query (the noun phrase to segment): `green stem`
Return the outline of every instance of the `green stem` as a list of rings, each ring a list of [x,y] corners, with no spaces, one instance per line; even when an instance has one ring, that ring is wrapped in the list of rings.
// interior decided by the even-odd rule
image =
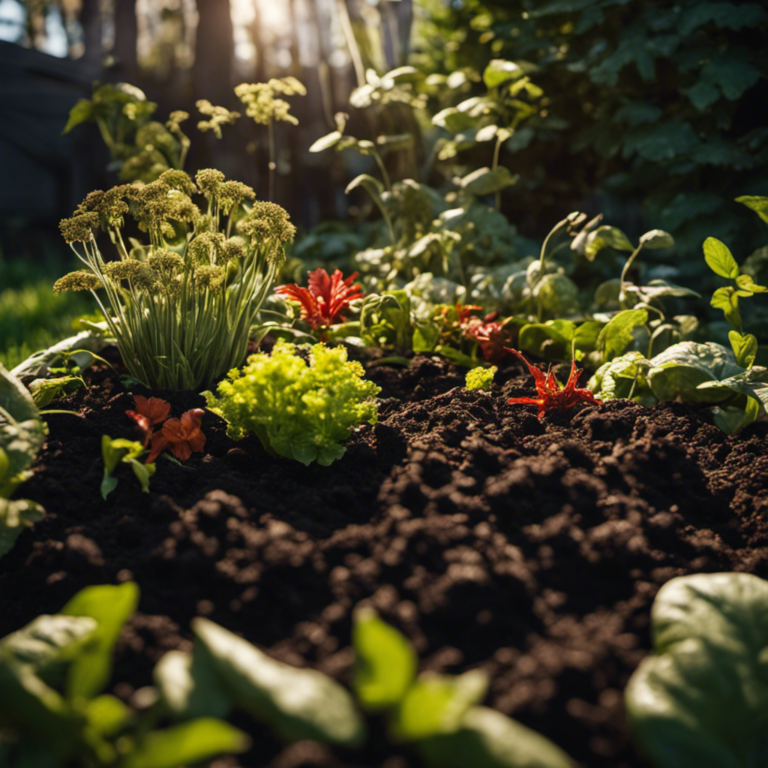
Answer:
[[[495,171],[498,168],[500,155],[500,151],[502,143],[501,138],[497,136],[496,144],[494,150],[494,154],[491,171]],[[497,190],[495,194],[495,206],[498,211],[501,207],[501,191]]]
[[[628,259],[621,274],[620,286],[619,301],[622,308],[625,298],[625,286],[626,276],[633,262],[642,249],[644,244],[641,243]]]
[[[270,120],[268,124],[269,148],[269,201],[274,203],[275,181],[275,171],[276,169],[275,154],[274,120]]]
[[[376,161],[382,175],[382,179],[384,183],[386,190],[391,192],[392,188],[390,178],[382,159],[378,152],[375,148],[371,151]]]

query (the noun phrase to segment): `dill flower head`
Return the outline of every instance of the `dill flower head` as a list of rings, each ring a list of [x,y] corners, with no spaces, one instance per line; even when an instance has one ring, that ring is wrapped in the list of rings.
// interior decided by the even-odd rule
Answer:
[[[149,143],[142,151],[126,160],[119,172],[120,179],[127,182],[138,180],[145,182],[150,182],[158,178],[161,173],[170,167],[164,154]]]
[[[58,293],[69,290],[75,291],[86,290],[94,290],[103,286],[97,276],[91,272],[86,270],[79,270],[68,274],[58,279],[53,286],[53,290]]]
[[[152,148],[160,151],[169,159],[177,157],[179,149],[179,144],[177,140],[163,124],[155,121],[151,121],[140,128],[136,133],[135,144],[139,149]]]
[[[159,249],[148,258],[147,265],[161,277],[168,275],[174,276],[184,270],[184,262],[181,256],[174,252],[167,249]]]
[[[290,104],[284,100],[276,97],[277,92],[288,96],[297,95],[306,95],[306,88],[293,76],[279,79],[272,79],[266,83],[240,84],[235,89],[235,93],[246,106],[246,114],[259,124],[268,124],[275,120],[288,122],[294,125],[298,124],[298,119],[289,113]]]
[[[183,133],[181,129],[180,124],[190,118],[190,114],[182,110],[177,110],[170,113],[169,118],[166,122],[165,126],[171,133],[178,137],[182,137]]]
[[[221,127],[235,122],[241,115],[237,112],[229,110],[223,107],[213,105],[207,100],[199,100],[195,103],[199,111],[211,119],[199,122],[197,128],[202,132],[212,131],[220,140],[222,136]]]
[[[129,211],[129,207],[124,198],[134,190],[130,185],[120,185],[110,189],[104,193],[98,208],[99,212],[106,220],[108,225],[120,228],[124,225],[124,217]]]
[[[219,257],[220,262],[225,264],[235,259],[243,258],[247,252],[245,240],[241,237],[236,236],[229,239],[225,242]]]
[[[186,194],[177,190],[171,190],[168,194],[166,205],[166,217],[179,221],[194,223],[200,215],[199,209]]]
[[[196,290],[201,293],[207,290],[212,291],[218,290],[223,286],[226,273],[226,267],[208,264],[197,267],[194,272],[195,286]]]
[[[80,242],[90,242],[93,237],[93,232],[99,227],[99,214],[96,212],[89,212],[76,215],[71,218],[62,220],[59,225],[63,236],[68,243],[79,241]]]
[[[195,194],[198,190],[194,183],[188,174],[182,170],[170,169],[160,175],[158,181],[165,183],[173,190],[177,190],[189,196]]]
[[[217,262],[225,246],[225,238],[223,234],[216,232],[204,232],[199,234],[189,243],[188,252],[191,258],[195,263],[202,264],[212,264]]]
[[[214,193],[221,209],[225,215],[229,214],[232,210],[237,208],[244,199],[255,199],[255,192],[251,187],[241,182],[235,181],[225,181],[218,185]]]
[[[204,169],[197,172],[196,177],[196,182],[201,192],[207,195],[215,194],[219,185],[225,181],[225,177],[223,173],[214,169]]]
[[[79,204],[75,210],[75,215],[101,210],[99,209],[105,194],[102,190],[94,190],[86,195],[85,199]]]
[[[104,265],[103,270],[104,274],[111,280],[116,282],[124,280],[144,282],[144,278],[150,276],[148,272],[146,263],[135,259],[129,258],[129,259],[108,263]]]
[[[274,203],[258,201],[254,203],[251,210],[237,225],[238,231],[245,236],[254,239],[268,240],[278,245],[282,245],[293,241],[296,229],[290,222],[288,212],[282,207]]]

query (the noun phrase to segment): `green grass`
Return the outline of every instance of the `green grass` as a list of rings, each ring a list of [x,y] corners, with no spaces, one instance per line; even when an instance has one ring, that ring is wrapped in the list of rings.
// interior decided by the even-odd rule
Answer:
[[[10,370],[35,352],[51,345],[74,333],[72,323],[74,319],[95,309],[95,303],[90,295],[79,293],[55,294],[52,289],[53,281],[68,270],[66,265],[52,266],[48,264],[43,266],[21,262],[7,263],[0,254],[0,362]]]

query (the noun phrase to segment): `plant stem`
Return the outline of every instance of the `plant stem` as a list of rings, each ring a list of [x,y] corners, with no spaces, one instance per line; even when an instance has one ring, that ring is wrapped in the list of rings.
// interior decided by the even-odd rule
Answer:
[[[502,145],[501,137],[497,136],[496,144],[495,144],[493,161],[491,170],[495,172],[498,167],[499,163],[501,145]],[[497,190],[495,194],[495,206],[498,211],[501,207],[501,191]]]
[[[268,199],[270,202],[274,202],[275,172],[276,169],[275,152],[274,121],[270,120],[268,125],[269,145],[269,195]]]
[[[621,274],[620,286],[619,301],[622,306],[625,299],[625,284],[626,276],[633,262],[642,249],[644,244],[641,243],[628,259]]]

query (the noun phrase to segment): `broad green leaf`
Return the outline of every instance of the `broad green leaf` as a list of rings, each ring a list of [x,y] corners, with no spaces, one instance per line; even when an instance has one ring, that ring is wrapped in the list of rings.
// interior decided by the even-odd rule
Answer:
[[[224,722],[211,718],[200,718],[182,724],[148,733],[133,752],[126,756],[121,763],[122,768],[177,768],[184,765],[192,765],[207,761],[220,754],[237,754],[247,751],[250,746],[250,739],[245,733]]]
[[[589,380],[587,387],[604,401],[632,395],[635,399],[642,394],[650,391],[647,381],[649,362],[641,352],[633,351],[602,365]],[[651,404],[655,404],[656,399],[652,398]]]
[[[478,130],[475,137],[476,141],[481,142],[491,141],[495,139],[499,130],[498,125],[489,125],[483,127]]]
[[[542,323],[525,324],[519,331],[517,347],[521,350],[549,359],[562,359],[569,356],[571,342],[577,326],[572,321],[559,319]]]
[[[44,510],[39,504],[25,499],[11,500],[0,498],[0,557],[9,552],[22,532],[43,518],[45,514]]]
[[[353,684],[358,700],[367,711],[376,712],[389,708],[400,702],[414,681],[418,662],[417,657],[408,639],[393,627],[381,620],[372,609],[361,609],[355,613],[352,634],[352,642],[355,653]]]
[[[282,737],[289,740],[311,739],[328,743],[354,746],[362,742],[365,734],[365,726],[349,693],[332,679],[314,670],[296,668],[272,659],[245,640],[205,619],[197,618],[191,623],[198,642],[203,643],[210,654],[218,676],[233,701],[270,726]]]
[[[309,152],[315,153],[323,151],[337,145],[342,138],[343,134],[337,130],[318,139],[309,147]]]
[[[739,271],[738,265],[735,260],[729,249],[724,243],[713,237],[708,237],[703,244],[703,249],[706,262],[714,273],[722,277],[735,280],[738,277]]]
[[[631,252],[635,250],[634,247],[627,237],[620,229],[606,225],[602,225],[587,235],[584,251],[584,255],[588,260],[593,261],[596,255],[604,248],[609,247],[623,251]]]
[[[710,301],[711,306],[722,310],[727,321],[736,329],[741,329],[742,325],[738,301],[738,293],[732,286],[724,286],[715,291]]]
[[[629,131],[623,143],[622,156],[626,160],[636,153],[643,159],[656,163],[673,160],[681,156],[685,157],[701,145],[701,140],[689,123],[676,120],[656,124],[640,126],[633,130]]]
[[[373,189],[380,197],[384,190],[384,186],[378,179],[368,174],[360,174],[351,181],[347,186],[344,193],[347,194],[358,187],[363,186],[372,194],[371,190]]]
[[[768,197],[756,196],[740,196],[734,200],[744,205],[756,212],[764,222],[768,223]]]
[[[44,442],[46,429],[31,395],[17,377],[10,373],[0,363],[0,448],[4,453],[3,465],[5,469],[4,476],[0,477],[0,496],[4,484],[28,468],[34,461]]]
[[[716,381],[706,381],[699,385],[698,389],[710,394],[719,394],[724,397],[733,392],[744,394],[757,400],[764,408],[768,408],[768,369],[761,366],[754,366],[748,370]]]
[[[477,705],[486,695],[488,684],[487,676],[479,671],[471,671],[458,676],[424,674],[410,687],[394,712],[390,722],[393,734],[401,741],[416,741],[440,734],[451,733],[457,730],[470,707]]]
[[[0,640],[0,656],[8,662],[29,665],[36,674],[52,664],[70,660],[75,657],[86,641],[92,637],[98,626],[94,618],[59,615],[40,615],[26,626]]]
[[[631,679],[625,694],[627,711],[639,742],[658,768],[748,768],[765,765],[768,760],[768,582],[746,573],[717,573],[678,577],[664,585],[657,596],[651,614],[655,654],[643,661]]]
[[[433,736],[420,742],[418,748],[424,758],[428,768],[516,768],[574,768],[574,762],[553,743],[541,735],[496,711],[483,707],[472,707],[466,713],[459,729],[453,733]]]
[[[87,587],[76,594],[61,610],[62,615],[91,617],[98,622],[98,627],[87,647],[79,654],[70,667],[66,689],[67,699],[72,700],[81,697],[88,700],[102,690],[109,681],[112,669],[112,650],[126,621],[136,610],[139,600],[139,589],[136,583],[130,581],[119,585],[102,585]]]
[[[30,666],[6,661],[0,655],[0,715],[5,722],[18,726],[27,733],[43,741],[49,749],[63,759],[71,755],[74,740],[78,734],[79,718],[74,715],[63,698],[34,674]]]
[[[27,377],[44,378],[47,374],[50,367],[62,360],[62,353],[72,353],[78,350],[95,353],[102,351],[110,342],[103,334],[88,330],[64,340],[47,349],[34,354],[22,363],[14,368],[11,373],[26,383]]]
[[[640,237],[639,242],[644,248],[649,250],[665,248],[674,246],[674,238],[668,233],[659,229],[655,229],[647,232]]]
[[[759,285],[754,282],[750,274],[740,274],[736,279],[737,284],[739,291],[748,291],[753,294],[756,293],[762,293],[768,291],[768,288]]]
[[[514,175],[504,166],[500,166],[493,170],[487,167],[477,169],[461,179],[460,185],[463,190],[468,193],[480,197],[498,192],[516,183],[518,177]]]
[[[622,354],[633,337],[634,328],[645,325],[648,319],[648,312],[644,309],[631,309],[620,312],[611,319],[600,332],[597,342],[597,349],[603,354],[603,358],[607,362]]]
[[[730,351],[721,345],[709,342],[703,344],[692,342],[679,342],[650,360],[649,382],[654,393],[659,400],[670,401],[679,398],[687,402],[715,402],[728,396],[725,390],[705,391],[699,386],[707,382],[717,382],[743,372],[742,368],[736,364]]]
[[[761,405],[756,399],[746,396],[744,408],[736,405],[728,405],[724,407],[715,406],[712,408],[713,418],[715,425],[724,432],[729,435],[736,435],[744,428],[755,421],[761,415]]]
[[[108,694],[104,694],[89,701],[85,709],[85,713],[89,726],[95,730],[99,735],[109,737],[121,730],[132,719],[132,712],[128,706],[114,696]]]
[[[449,345],[440,344],[435,347],[434,352],[444,357],[457,366],[470,369],[475,367],[479,364],[477,359]]]
[[[574,342],[576,350],[586,353],[592,352],[596,349],[599,335],[605,325],[603,322],[594,320],[584,322],[577,327],[573,335],[572,341]]]
[[[499,59],[492,59],[483,72],[483,80],[486,86],[490,90],[512,80],[516,80],[522,77],[525,73],[524,69],[518,64],[511,61]]]
[[[377,145],[389,151],[402,150],[407,149],[413,146],[414,139],[412,134],[408,133],[403,134],[383,135],[377,137],[376,142]]]
[[[43,408],[49,404],[53,399],[73,392],[85,386],[84,380],[79,376],[65,376],[49,379],[37,379],[30,383],[29,389],[32,394],[34,401],[38,408]]]
[[[62,134],[66,134],[78,125],[88,122],[94,119],[94,115],[93,104],[90,100],[81,98],[72,108],[70,111],[67,123]]]
[[[423,73],[413,66],[409,66],[401,66],[386,73],[383,77],[390,79],[397,83],[404,83],[417,81],[423,78]]]
[[[156,470],[156,466],[155,462],[147,464],[140,462],[132,458],[128,460],[128,462],[132,469],[134,474],[139,482],[143,492],[148,493],[149,489],[150,479]]]
[[[180,719],[196,717],[207,717],[226,718],[232,707],[232,700],[221,684],[215,668],[215,663],[205,645],[201,643],[196,643],[192,654],[175,651],[168,652],[160,660],[153,670],[154,681],[164,700],[174,716]]]
[[[542,276],[533,289],[533,295],[540,309],[547,315],[572,315],[578,313],[578,287],[570,278],[563,274],[548,273]]]
[[[464,112],[454,107],[449,107],[437,113],[432,119],[433,124],[446,130],[452,133],[458,133],[474,126],[475,120]]]
[[[737,364],[745,368],[750,368],[754,363],[758,348],[758,342],[756,337],[751,334],[742,335],[736,331],[729,331],[729,339]]]
[[[631,284],[625,284],[625,292],[628,294],[632,293],[640,297],[643,301],[648,302],[654,299],[668,296],[681,298],[685,297],[696,298],[701,298],[700,294],[685,287],[674,284],[662,279],[653,279],[648,284],[641,286],[635,286]]]

